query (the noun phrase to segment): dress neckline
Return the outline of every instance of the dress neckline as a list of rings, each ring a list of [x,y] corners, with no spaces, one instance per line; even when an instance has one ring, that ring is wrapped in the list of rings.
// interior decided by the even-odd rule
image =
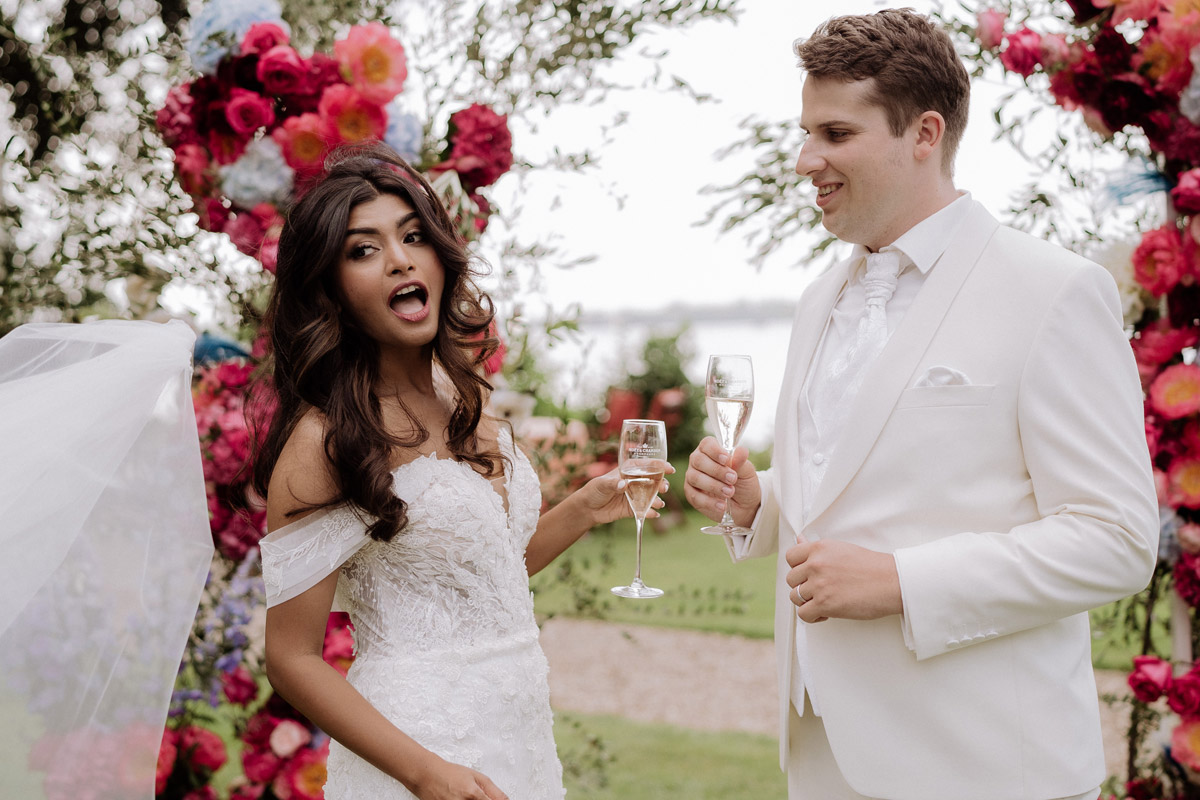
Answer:
[[[470,473],[487,484],[489,489],[496,497],[500,504],[502,512],[507,522],[511,522],[510,492],[511,472],[506,462],[506,458],[501,458],[501,474],[495,478],[487,478],[479,472],[469,463],[450,457],[442,457],[436,451],[429,453],[424,453],[411,460],[398,465],[389,473],[395,477],[404,469],[421,461],[430,461],[443,462],[459,465],[464,468]],[[512,455],[504,452],[504,444],[501,440],[502,436],[508,438],[511,443],[511,434],[500,425],[496,443],[501,450],[502,457]],[[497,480],[501,481],[503,492],[496,485]]]

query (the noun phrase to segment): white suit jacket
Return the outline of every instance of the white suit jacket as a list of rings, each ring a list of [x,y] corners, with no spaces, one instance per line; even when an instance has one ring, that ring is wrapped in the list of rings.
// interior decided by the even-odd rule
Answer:
[[[809,674],[804,682],[819,703],[832,752],[849,785],[864,795],[892,800],[1043,800],[1080,794],[1100,784],[1105,773],[1087,610],[1144,589],[1154,568],[1158,534],[1157,504],[1144,432],[1142,395],[1113,280],[1104,269],[1040,239],[1003,227],[976,202],[865,379],[804,524],[799,493],[798,396],[829,314],[848,277],[849,263],[838,264],[808,287],[797,307],[777,416],[773,466],[760,474],[764,504],[744,557],[778,554],[775,637],[780,691],[781,761],[786,760],[795,609],[788,599],[783,553],[798,537],[839,539],[895,555],[914,649],[905,645],[900,615],[872,621],[831,620],[807,626]],[[964,372],[970,384],[913,388],[922,374],[937,365]]]

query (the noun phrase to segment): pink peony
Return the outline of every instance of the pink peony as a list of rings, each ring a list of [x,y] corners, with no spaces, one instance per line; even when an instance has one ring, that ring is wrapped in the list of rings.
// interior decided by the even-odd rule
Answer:
[[[166,143],[173,146],[183,143],[194,143],[201,140],[197,131],[197,121],[194,115],[195,102],[190,92],[191,84],[184,84],[170,88],[164,106],[156,112],[155,122]]]
[[[1191,770],[1200,770],[1200,719],[1183,720],[1172,732],[1170,754],[1173,759]]]
[[[242,55],[257,54],[263,54],[277,46],[286,45],[289,41],[289,34],[277,24],[268,22],[258,22],[251,26],[242,40],[240,51]]]
[[[222,689],[225,696],[231,703],[244,707],[248,705],[255,700],[258,694],[258,685],[254,678],[244,665],[238,665],[234,670],[221,674]]]
[[[215,367],[215,377],[222,387],[229,389],[237,389],[247,386],[255,368],[249,363],[229,360],[222,362]]]
[[[1184,717],[1195,716],[1200,710],[1200,672],[1195,668],[1185,674],[1173,679],[1167,689],[1167,698],[1169,707],[1174,711]]]
[[[280,237],[278,232],[267,232],[264,236],[257,258],[267,272],[274,274],[276,270],[277,265],[279,242]]]
[[[212,178],[211,164],[206,148],[198,144],[192,143],[186,143],[178,146],[174,153],[176,173],[181,187],[190,195],[206,195],[211,191],[213,183]]]
[[[1113,8],[1113,16],[1108,24],[1116,25],[1127,20],[1149,20],[1156,14],[1160,0],[1092,0],[1092,4],[1098,9]]]
[[[322,170],[324,161],[329,145],[320,116],[314,113],[307,113],[286,119],[273,133],[273,137],[279,145],[286,162],[300,176],[311,176],[317,174]]]
[[[178,746],[179,751],[193,768],[210,772],[216,771],[225,763],[227,756],[225,746],[220,737],[208,729],[190,724],[179,732]]]
[[[228,522],[216,537],[216,545],[219,552],[231,561],[240,562],[252,548],[256,546],[265,534],[265,512],[249,512],[239,511],[231,515]]]
[[[1181,525],[1177,531],[1177,537],[1181,548],[1184,552],[1194,556],[1200,553],[1200,524],[1189,522]]]
[[[378,21],[352,27],[345,38],[334,43],[334,54],[350,84],[367,100],[382,105],[390,101],[402,90],[407,74],[405,53],[402,45],[392,37],[387,27]]]
[[[273,782],[271,788],[280,800],[322,800],[324,796],[323,791],[327,776],[326,764],[328,755],[328,743],[323,748],[302,750],[287,764]]]
[[[233,88],[225,107],[225,116],[234,132],[248,137],[260,128],[272,126],[275,122],[275,114],[272,101],[255,92],[239,88]]]
[[[474,104],[451,115],[449,140],[451,145],[449,159],[431,168],[435,172],[452,169],[458,172],[464,184],[472,190],[490,185],[510,169],[513,163],[511,135],[505,115],[499,115],[483,105]]]
[[[1149,398],[1152,408],[1162,417],[1169,420],[1178,419],[1188,416],[1200,410],[1200,367],[1189,364],[1176,364],[1165,369],[1155,378],[1150,387]]]
[[[977,17],[976,35],[983,50],[993,50],[999,47],[1003,40],[1004,34],[1004,28],[1007,16],[1004,12],[989,8],[980,11]]]
[[[1167,469],[1168,484],[1167,493],[1169,504],[1173,507],[1184,507],[1194,509],[1200,509],[1200,458],[1193,456],[1180,456],[1172,460]]]
[[[345,676],[354,660],[354,643],[352,629],[348,627],[340,627],[332,623],[327,628],[323,648],[323,659]]]
[[[1049,72],[1059,71],[1069,63],[1071,56],[1071,49],[1067,42],[1064,34],[1043,34],[1041,38],[1039,59],[1043,69]]]
[[[1167,692],[1172,680],[1172,668],[1170,663],[1154,656],[1138,656],[1133,658],[1134,668],[1128,679],[1128,683],[1136,698],[1147,703],[1154,701]]]
[[[1200,340],[1200,334],[1193,327],[1181,328],[1172,327],[1169,320],[1163,319],[1141,329],[1131,343],[1138,362],[1150,365],[1160,365],[1172,359],[1185,348],[1193,346]]]
[[[304,726],[295,720],[285,719],[279,722],[271,733],[269,739],[269,744],[271,752],[283,759],[291,758],[300,748],[306,746],[312,739],[311,732]]]
[[[1188,270],[1188,265],[1183,251],[1182,238],[1174,224],[1169,223],[1157,228],[1146,232],[1133,255],[1134,275],[1139,284],[1153,295],[1161,295],[1175,287]]]
[[[1177,211],[1183,214],[1195,214],[1200,213],[1200,168],[1194,168],[1180,174],[1177,184],[1170,192],[1171,199]]]
[[[1041,36],[1027,27],[1005,37],[1007,45],[1000,55],[1000,60],[1006,69],[1026,77],[1032,74],[1040,62],[1041,54]]]
[[[257,79],[262,82],[267,93],[273,95],[307,94],[313,90],[308,66],[294,49],[286,45],[278,45],[263,53],[258,62],[256,69]]]
[[[345,85],[335,85],[326,89],[320,102],[318,112],[322,120],[322,130],[328,142],[339,144],[382,139],[387,127],[387,116],[381,105],[365,97],[353,88]]]

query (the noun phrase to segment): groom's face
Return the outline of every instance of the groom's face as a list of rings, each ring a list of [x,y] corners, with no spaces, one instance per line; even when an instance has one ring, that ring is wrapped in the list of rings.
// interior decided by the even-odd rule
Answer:
[[[809,75],[803,84],[801,125],[807,135],[795,168],[798,175],[811,179],[817,191],[816,203],[821,210],[823,227],[842,240],[876,250],[891,243],[916,222],[913,217],[915,180],[914,167],[915,128],[893,137],[884,109],[867,100],[875,79],[849,82]]]

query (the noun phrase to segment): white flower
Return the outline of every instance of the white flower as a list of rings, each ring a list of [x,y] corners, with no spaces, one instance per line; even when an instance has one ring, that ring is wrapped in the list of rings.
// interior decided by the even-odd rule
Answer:
[[[1180,110],[1188,120],[1195,124],[1200,125],[1200,44],[1190,51],[1189,57],[1194,69],[1191,79],[1181,94],[1179,105]]]
[[[241,157],[233,164],[220,168],[221,192],[236,204],[248,209],[266,201],[278,205],[284,204],[292,197],[294,170],[288,166],[276,141],[268,136],[252,142]]]
[[[1107,269],[1116,281],[1122,305],[1123,318],[1127,325],[1131,325],[1141,318],[1148,300],[1147,294],[1135,278],[1132,257],[1137,245],[1133,242],[1125,240],[1118,240],[1113,242],[1097,245],[1096,249],[1087,254],[1089,258]]]

